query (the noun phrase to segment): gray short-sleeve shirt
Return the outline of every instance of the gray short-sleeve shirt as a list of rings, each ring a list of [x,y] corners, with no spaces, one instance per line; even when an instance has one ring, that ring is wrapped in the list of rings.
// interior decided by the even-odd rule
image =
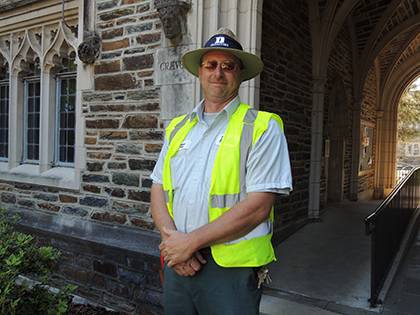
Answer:
[[[215,114],[203,114],[203,101],[193,111],[198,115],[199,121],[188,134],[176,156],[171,159],[171,170],[174,193],[173,211],[175,225],[179,231],[190,232],[208,223],[208,202],[210,187],[211,173],[218,147],[228,124],[229,117],[234,113],[240,102],[238,96],[220,112]],[[284,194],[288,194],[292,188],[291,169],[286,139],[277,122],[271,120],[266,131],[251,149],[247,162],[246,181],[246,192],[270,192]],[[164,160],[168,148],[168,144],[165,138],[162,150],[151,177],[154,183],[162,184],[162,176]]]

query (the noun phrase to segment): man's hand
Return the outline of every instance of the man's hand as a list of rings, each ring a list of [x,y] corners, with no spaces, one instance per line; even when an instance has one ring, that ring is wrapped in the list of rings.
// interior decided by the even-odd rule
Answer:
[[[206,263],[206,261],[199,252],[196,252],[193,257],[192,257],[187,261],[183,263],[178,264],[172,267],[178,275],[183,276],[193,276],[200,270],[202,265]]]
[[[193,248],[191,240],[189,234],[180,232],[175,230],[168,229],[164,226],[162,230],[163,238],[162,236],[163,241],[159,247],[161,252],[168,267],[172,267],[178,264],[185,262],[191,258],[197,249]]]

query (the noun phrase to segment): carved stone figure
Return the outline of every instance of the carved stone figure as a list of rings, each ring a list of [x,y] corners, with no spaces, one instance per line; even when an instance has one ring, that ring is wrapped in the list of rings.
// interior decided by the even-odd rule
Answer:
[[[92,33],[88,33],[85,37],[85,40],[79,45],[78,50],[78,56],[81,61],[86,64],[93,64],[98,57],[99,57],[101,40],[99,35],[94,32],[90,32]]]
[[[165,35],[171,40],[182,37],[182,35],[186,18],[186,14],[191,6],[190,1],[180,0],[155,0],[154,4],[159,14],[160,19],[161,19]]]

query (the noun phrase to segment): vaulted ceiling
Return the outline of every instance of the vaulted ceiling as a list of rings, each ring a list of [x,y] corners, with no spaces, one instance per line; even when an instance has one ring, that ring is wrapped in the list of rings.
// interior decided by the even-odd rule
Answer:
[[[409,58],[418,52],[420,48],[420,0],[318,0],[317,4],[319,17],[324,27],[323,30],[330,36],[329,41],[334,41],[339,28],[348,27],[352,35],[355,54],[359,69],[360,80],[363,81],[370,68],[377,65],[382,85],[389,76]]]

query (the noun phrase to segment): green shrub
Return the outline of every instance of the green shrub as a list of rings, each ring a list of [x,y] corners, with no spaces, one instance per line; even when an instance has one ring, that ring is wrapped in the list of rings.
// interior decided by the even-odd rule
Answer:
[[[51,293],[46,286],[50,277],[51,271],[55,266],[60,256],[59,250],[49,247],[37,247],[32,236],[19,232],[14,229],[14,225],[18,219],[17,217],[10,218],[5,210],[0,210],[0,314],[15,315],[58,315],[67,314],[69,309],[70,295],[74,290],[75,286],[67,286],[56,294]],[[36,284],[31,288],[23,281],[17,281],[20,275],[24,275],[37,280]]]

